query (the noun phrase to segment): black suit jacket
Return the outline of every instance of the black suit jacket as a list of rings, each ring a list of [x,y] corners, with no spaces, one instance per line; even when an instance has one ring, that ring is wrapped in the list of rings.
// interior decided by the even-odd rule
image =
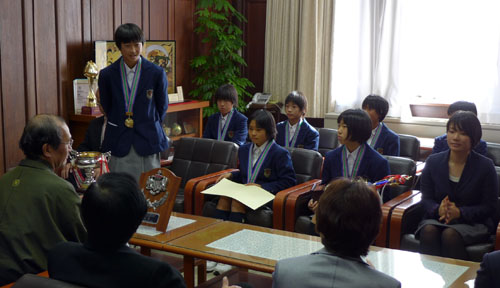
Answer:
[[[500,287],[500,274],[498,273],[500,270],[500,251],[496,251],[489,253],[485,254],[481,263],[480,269],[477,271],[477,275],[475,281],[475,286],[473,287],[479,288],[496,287]]]
[[[168,264],[149,257],[144,256],[129,247],[124,246],[116,251],[106,252],[99,252],[92,249],[89,245],[72,242],[63,242],[54,247],[49,253],[48,258],[48,271],[51,278],[68,282],[87,287],[105,287],[109,288],[118,287],[122,288],[131,287],[160,287],[171,288],[186,287],[184,280],[180,273]]]
[[[85,151],[91,151],[106,152],[108,151],[101,151],[101,138],[102,130],[104,123],[104,116],[96,118],[91,121],[87,130],[83,141],[76,150],[80,152]]]

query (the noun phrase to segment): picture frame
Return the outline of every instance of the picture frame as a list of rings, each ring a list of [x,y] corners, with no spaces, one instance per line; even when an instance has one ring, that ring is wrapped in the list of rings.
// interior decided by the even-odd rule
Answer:
[[[153,40],[145,42],[142,52],[142,56],[148,60],[163,68],[167,76],[168,84],[168,93],[174,93],[176,85],[176,44],[175,40]],[[102,40],[98,41],[95,41],[95,60],[99,70],[104,68],[113,63],[121,57],[121,54],[114,41],[106,40]]]

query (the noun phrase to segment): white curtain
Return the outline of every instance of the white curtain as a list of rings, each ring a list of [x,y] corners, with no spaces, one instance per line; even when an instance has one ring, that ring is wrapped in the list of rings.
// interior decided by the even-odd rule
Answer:
[[[458,100],[472,101],[477,105],[480,119],[483,123],[500,123],[500,18],[497,13],[500,9],[500,1],[494,0],[337,0],[335,10],[335,23],[332,72],[332,104],[338,113],[348,108],[359,107],[364,97],[372,93],[385,97],[390,103],[389,115],[394,116],[409,117],[409,103],[451,103]]]
[[[284,102],[287,95],[294,90],[302,91],[308,100],[308,107],[307,116],[318,117],[323,117],[326,112],[330,112],[328,104],[331,100],[331,76],[334,5],[334,0],[267,0],[264,86],[264,92],[271,92],[273,100]]]

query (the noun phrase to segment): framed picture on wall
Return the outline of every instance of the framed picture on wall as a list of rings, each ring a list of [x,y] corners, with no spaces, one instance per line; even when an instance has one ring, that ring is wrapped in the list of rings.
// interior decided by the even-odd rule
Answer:
[[[176,57],[175,40],[155,40],[153,41],[146,41],[143,48],[142,54],[145,58],[163,68],[167,74],[168,84],[168,93],[175,93],[176,79],[175,71],[176,65],[175,61]],[[120,58],[121,54],[114,41],[95,41],[95,60],[99,70],[111,64]]]

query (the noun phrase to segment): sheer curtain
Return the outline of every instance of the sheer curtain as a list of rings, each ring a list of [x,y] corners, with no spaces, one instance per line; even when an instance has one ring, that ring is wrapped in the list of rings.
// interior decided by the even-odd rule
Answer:
[[[378,93],[390,102],[391,108],[388,115],[394,116],[409,117],[409,103],[451,103],[458,100],[472,101],[477,104],[480,120],[484,123],[500,123],[500,89],[499,84],[500,56],[500,1],[492,0],[407,0],[403,1],[379,0],[337,0],[335,14],[334,48],[332,71],[332,104],[337,112],[353,107],[359,107],[363,98],[370,93]]]
[[[264,85],[264,91],[272,93],[272,98],[283,102],[288,94],[294,90],[302,91],[308,100],[308,116],[317,117],[323,117],[326,112],[330,112],[328,104],[331,98],[331,72],[334,8],[334,0],[273,0],[267,1]]]

